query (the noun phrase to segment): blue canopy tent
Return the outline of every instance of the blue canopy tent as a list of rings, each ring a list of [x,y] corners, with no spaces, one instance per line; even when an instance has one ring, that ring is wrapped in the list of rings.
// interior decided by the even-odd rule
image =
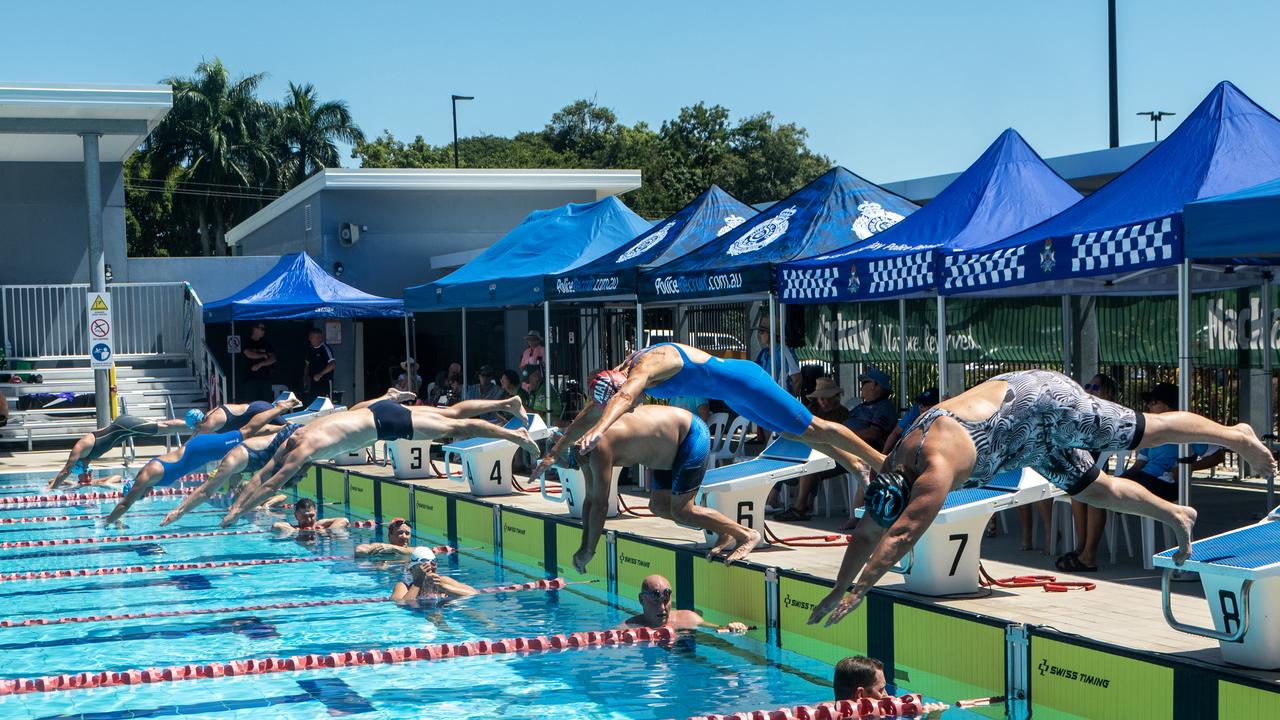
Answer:
[[[205,322],[230,322],[233,335],[235,320],[300,320],[320,317],[335,318],[405,317],[403,301],[371,295],[341,282],[327,273],[305,253],[283,255],[273,268],[237,293],[227,298],[206,305],[203,315]],[[235,358],[231,357],[232,395],[236,392]],[[408,335],[406,326],[406,356],[408,356]]]
[[[1003,238],[1053,216],[1080,200],[1081,196],[1050,168],[1016,131],[1007,128],[976,161],[922,209],[874,237],[817,257],[783,263],[777,267],[777,284],[781,301],[802,304],[855,301],[928,294],[936,289],[938,249],[951,250],[976,248]]]
[[[440,280],[405,289],[405,305],[408,312],[462,309],[463,374],[469,378],[466,358],[466,312],[468,308],[491,308],[543,304],[545,325],[550,327],[550,309],[544,289],[548,276],[571,270],[617,250],[652,226],[613,196],[589,203],[568,204],[558,208],[530,213],[522,223],[467,264]],[[547,394],[550,407],[551,375],[549,352],[546,357]]]
[[[771,264],[826,253],[885,230],[919,208],[915,204],[860,177],[842,167],[836,167],[734,229],[679,258],[641,273],[639,292],[641,301],[675,301],[763,294],[770,291],[773,282]]]

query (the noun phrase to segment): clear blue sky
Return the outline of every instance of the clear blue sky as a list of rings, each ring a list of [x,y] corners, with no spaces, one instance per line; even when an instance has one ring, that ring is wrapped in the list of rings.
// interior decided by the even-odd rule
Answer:
[[[542,127],[552,112],[580,97],[595,97],[627,123],[658,123],[697,101],[722,104],[737,117],[765,110],[810,130],[810,147],[876,182],[962,170],[1005,127],[1015,127],[1045,157],[1107,146],[1106,0],[1060,2],[928,0],[889,2],[717,2],[655,0],[639,3],[523,2],[308,2],[266,0],[199,3],[166,1],[21,3],[4,9],[5,41],[0,46],[0,80],[145,83],[191,72],[200,59],[218,56],[235,73],[268,72],[263,94],[280,98],[288,81],[315,83],[322,97],[345,99],[368,136],[386,129],[406,140],[419,133],[437,144],[450,139],[449,94],[475,95],[477,100],[460,106],[459,132],[505,134]],[[1134,112],[1155,109],[1174,111],[1180,121],[1219,80],[1230,79],[1272,112],[1280,112],[1280,43],[1274,42],[1280,3],[1264,1],[1119,0],[1121,144],[1150,140],[1151,123]]]

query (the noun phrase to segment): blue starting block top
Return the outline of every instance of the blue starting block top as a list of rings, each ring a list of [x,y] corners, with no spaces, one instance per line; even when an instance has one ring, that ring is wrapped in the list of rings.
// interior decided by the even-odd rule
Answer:
[[[498,438],[494,438],[477,437],[451,442],[442,449],[449,451],[459,451],[472,449],[492,443],[503,443],[508,441]],[[505,428],[514,430],[523,427],[528,427],[532,424],[533,414],[528,414],[529,423],[525,425],[521,424],[518,418],[514,417],[510,418],[504,425]]]
[[[1007,495],[1010,491],[999,489],[990,489],[986,487],[979,487],[954,491],[947,494],[942,510],[945,511],[953,508],[976,503]]]
[[[758,457],[796,462],[805,462],[809,460],[811,453],[811,448],[798,440],[780,438],[769,444]]]
[[[728,482],[755,475],[784,470],[796,467],[797,461],[789,459],[778,459],[759,457],[754,459],[708,470],[701,485],[705,488],[716,484]],[[806,448],[806,460],[808,455]]]
[[[1213,572],[1212,568],[1228,568],[1246,571],[1252,576],[1269,569],[1269,574],[1280,574],[1280,522],[1269,521],[1224,533],[1216,536],[1193,542],[1191,557],[1183,567],[1204,572]],[[1175,548],[1156,554],[1156,564],[1163,567],[1173,567],[1172,558]],[[1204,565],[1203,571],[1191,565]]]

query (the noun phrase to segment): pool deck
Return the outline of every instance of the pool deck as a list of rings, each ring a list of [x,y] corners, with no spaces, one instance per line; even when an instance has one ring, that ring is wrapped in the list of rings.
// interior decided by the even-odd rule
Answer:
[[[1096,582],[1096,590],[1049,593],[1038,588],[994,589],[988,596],[969,599],[933,598],[911,594],[914,600],[1018,623],[1048,625],[1060,631],[1137,650],[1163,653],[1226,667],[1243,674],[1280,685],[1280,674],[1224,665],[1216,641],[1175,631],[1166,624],[1161,613],[1160,572],[1142,569],[1140,559],[1127,557],[1119,532],[1117,562],[1111,563],[1104,540],[1097,573],[1074,575],[1054,570],[1052,559],[1036,551],[1020,551],[1019,521],[1015,513],[1005,512],[1007,528],[983,542],[983,567],[995,578],[1033,574],[1055,574],[1059,579]],[[1200,537],[1214,534],[1256,520],[1252,513],[1242,517],[1241,506],[1262,511],[1264,501],[1257,486],[1246,483],[1199,481],[1193,491],[1193,504],[1201,511]],[[751,561],[830,579],[835,578],[844,549],[822,548],[762,547],[750,556]],[[702,542],[702,534],[657,518],[622,515],[608,521],[605,528],[646,537],[675,546],[688,547]],[[11,453],[0,452],[0,471],[56,471],[65,462],[66,450]],[[1181,621],[1208,627],[1212,622],[1199,582],[1176,583],[1175,608]],[[564,505],[544,500],[538,493],[485,497],[486,501],[548,515],[565,515]],[[802,525],[769,521],[770,528],[781,538],[836,530],[844,518],[815,518]],[[441,492],[470,496],[465,483],[444,479],[401,481]],[[391,467],[360,465],[345,468],[365,475],[391,478]],[[884,590],[906,592],[900,575],[889,573],[877,585]],[[646,496],[624,487],[625,502],[630,506],[646,506]],[[1140,551],[1137,523],[1129,524],[1135,551]],[[138,448],[140,458],[148,452]]]

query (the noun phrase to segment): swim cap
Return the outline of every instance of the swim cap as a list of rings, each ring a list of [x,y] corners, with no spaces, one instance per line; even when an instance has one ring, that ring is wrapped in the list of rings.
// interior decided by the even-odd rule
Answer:
[[[72,473],[76,475],[80,475],[88,472],[89,470],[88,464],[82,459],[73,464]]]
[[[870,481],[865,497],[866,514],[883,527],[888,528],[900,517],[910,496],[911,483],[903,473],[879,473]]]
[[[593,401],[598,405],[603,407],[614,396],[627,380],[627,376],[617,370],[605,370],[592,377],[588,385],[589,393]]]
[[[408,586],[413,584],[412,568],[416,566],[435,562],[436,558],[434,551],[428,547],[416,547],[413,551],[411,556],[410,565],[402,572],[401,582]]]
[[[205,418],[205,413],[197,409],[193,408],[187,411],[185,415],[185,422],[188,427],[193,429]]]

